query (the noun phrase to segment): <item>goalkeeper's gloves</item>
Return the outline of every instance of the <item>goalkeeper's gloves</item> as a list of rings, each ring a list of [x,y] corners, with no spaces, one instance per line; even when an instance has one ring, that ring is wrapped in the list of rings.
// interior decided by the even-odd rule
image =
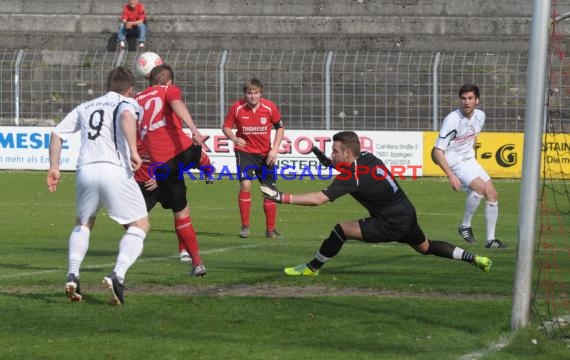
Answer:
[[[326,156],[320,149],[315,146],[314,145],[311,151],[313,152],[313,153],[317,158],[322,166],[327,167],[331,166],[332,162],[331,159]]]
[[[263,195],[263,197],[277,203],[291,203],[292,198],[292,194],[288,194],[278,191],[278,190],[262,184],[260,188]]]

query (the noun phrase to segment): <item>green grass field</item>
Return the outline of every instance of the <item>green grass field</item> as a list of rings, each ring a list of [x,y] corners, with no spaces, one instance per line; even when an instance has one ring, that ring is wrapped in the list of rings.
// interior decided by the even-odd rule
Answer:
[[[534,325],[514,334],[510,332],[511,305],[517,234],[519,182],[499,179],[495,182],[500,194],[500,216],[497,236],[510,246],[504,250],[486,250],[481,241],[472,247],[458,237],[456,230],[463,213],[464,194],[451,192],[445,179],[426,179],[399,182],[417,207],[420,223],[429,238],[444,240],[492,258],[495,267],[488,274],[462,262],[417,254],[410,247],[394,243],[377,245],[348,242],[338,256],[324,266],[316,278],[291,278],[284,275],[282,268],[309,261],[337,221],[365,217],[367,212],[348,196],[318,208],[278,205],[278,229],[286,238],[279,240],[264,239],[264,219],[259,192],[253,193],[251,238],[241,240],[237,235],[240,225],[237,203],[237,181],[221,180],[212,185],[188,181],[191,211],[208,274],[203,278],[188,277],[189,264],[177,260],[177,243],[170,212],[157,208],[150,213],[152,229],[146,240],[144,253],[127,275],[126,304],[120,308],[107,305],[108,293],[100,287],[101,278],[112,270],[122,229],[101,212],[90,240],[90,249],[80,273],[85,302],[68,304],[63,289],[67,267],[67,240],[74,223],[74,173],[65,173],[57,193],[48,193],[44,172],[1,172],[0,296],[0,359],[408,359],[412,358],[431,359],[556,359],[569,358],[569,342],[547,339]],[[280,188],[288,193],[321,190],[328,182],[310,181],[281,181]],[[483,206],[474,220],[474,232],[482,241],[484,232]]]

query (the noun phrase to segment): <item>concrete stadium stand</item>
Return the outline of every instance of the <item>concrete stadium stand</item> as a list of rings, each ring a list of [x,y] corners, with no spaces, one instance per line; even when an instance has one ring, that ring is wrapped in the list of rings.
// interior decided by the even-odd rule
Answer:
[[[348,50],[457,51],[480,52],[527,51],[532,0],[482,0],[475,2],[432,0],[256,0],[174,0],[170,1],[146,0],[150,30],[148,46],[163,49],[204,49],[281,48],[305,50],[315,49]],[[0,5],[0,32],[2,40],[0,48],[31,48],[80,50],[88,48],[113,50],[122,3],[112,0],[88,0],[81,2],[69,0],[46,0],[40,6],[33,0],[1,0]],[[558,8],[570,10],[570,0],[558,1]]]

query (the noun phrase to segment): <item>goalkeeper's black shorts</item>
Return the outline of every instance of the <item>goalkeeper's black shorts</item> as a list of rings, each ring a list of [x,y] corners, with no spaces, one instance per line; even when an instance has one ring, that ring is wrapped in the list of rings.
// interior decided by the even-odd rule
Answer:
[[[420,245],[426,238],[417,221],[415,212],[408,214],[402,214],[397,217],[386,219],[371,217],[358,220],[363,237],[363,241],[373,243],[386,242],[390,242],[394,241],[411,245]]]

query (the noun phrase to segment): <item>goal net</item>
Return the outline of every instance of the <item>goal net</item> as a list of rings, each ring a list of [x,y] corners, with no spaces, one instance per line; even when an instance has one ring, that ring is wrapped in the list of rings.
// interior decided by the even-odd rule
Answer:
[[[543,146],[542,153],[541,177],[539,193],[539,208],[537,220],[538,239],[536,243],[535,260],[535,278],[532,299],[533,313],[543,329],[550,337],[570,338],[570,248],[569,244],[570,226],[570,59],[569,46],[565,43],[570,41],[570,9],[560,9],[557,0],[552,0],[552,12],[547,69],[547,87]]]

